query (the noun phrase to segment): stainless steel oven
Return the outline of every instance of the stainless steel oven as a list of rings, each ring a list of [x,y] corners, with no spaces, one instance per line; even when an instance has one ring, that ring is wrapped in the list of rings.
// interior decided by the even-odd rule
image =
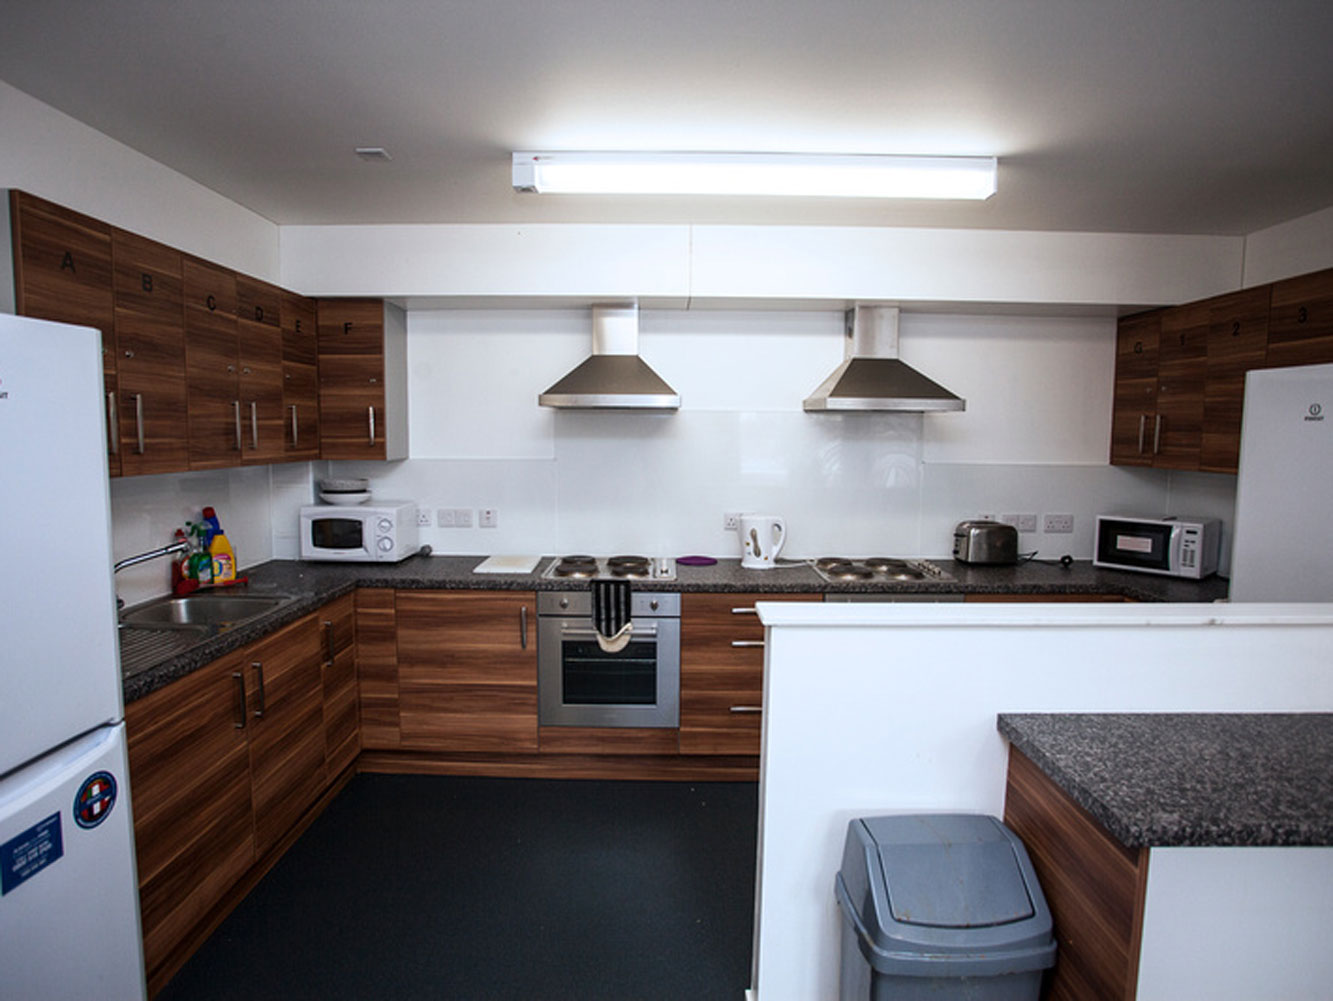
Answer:
[[[680,638],[680,594],[636,591],[631,594],[629,639],[620,650],[608,650],[600,643],[593,621],[591,591],[541,591],[537,593],[539,720],[540,725],[603,727],[677,727],[679,720]]]

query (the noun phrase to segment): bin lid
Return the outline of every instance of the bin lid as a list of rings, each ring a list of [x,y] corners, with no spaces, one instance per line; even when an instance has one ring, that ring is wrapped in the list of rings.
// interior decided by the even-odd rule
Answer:
[[[944,928],[975,928],[1003,925],[1031,918],[1035,911],[1019,862],[1005,831],[989,816],[954,815],[866,817],[864,823],[877,849],[892,919],[903,924]]]

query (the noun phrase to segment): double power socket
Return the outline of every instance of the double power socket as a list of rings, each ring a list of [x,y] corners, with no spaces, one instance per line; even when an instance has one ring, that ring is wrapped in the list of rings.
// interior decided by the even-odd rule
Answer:
[[[1034,513],[1004,514],[997,516],[984,512],[980,517],[984,520],[990,520],[1012,525],[1021,533],[1034,533],[1038,531],[1038,515]],[[1070,514],[1044,514],[1041,520],[1041,531],[1045,534],[1071,534],[1074,530],[1074,516]]]
[[[474,511],[470,508],[440,508],[435,511],[434,525],[443,528],[472,528],[474,523]],[[476,526],[482,528],[495,528],[498,524],[498,511],[492,508],[483,508],[476,511]],[[432,513],[429,508],[421,507],[418,511],[418,527],[432,527]]]

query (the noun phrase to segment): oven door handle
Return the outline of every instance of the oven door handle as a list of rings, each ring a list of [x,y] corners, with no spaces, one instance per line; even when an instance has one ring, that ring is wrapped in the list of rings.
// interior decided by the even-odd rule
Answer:
[[[565,625],[560,628],[560,639],[580,639],[595,640],[598,634],[594,628]],[[632,634],[634,638],[647,637],[656,637],[658,633],[658,625],[653,622],[641,623],[637,620],[633,620]]]

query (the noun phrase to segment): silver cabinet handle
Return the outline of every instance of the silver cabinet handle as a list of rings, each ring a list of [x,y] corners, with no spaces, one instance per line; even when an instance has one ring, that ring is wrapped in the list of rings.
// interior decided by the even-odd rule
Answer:
[[[375,409],[373,405],[368,407],[369,444],[373,447],[376,443],[376,434]]]
[[[251,401],[250,406],[250,419],[252,435],[252,450],[258,450],[259,446],[258,424],[257,417],[257,401]]]
[[[528,614],[527,606],[521,606],[520,611],[520,641],[521,649],[527,650]]]
[[[137,454],[141,455],[146,453],[143,407],[143,398],[142,394],[134,394],[136,419],[137,439]]]
[[[237,684],[237,705],[238,711],[236,720],[234,723],[234,728],[243,730],[246,726],[246,694],[244,678],[242,672],[234,672],[232,676]]]
[[[293,404],[290,406],[291,416],[292,443],[294,447],[299,444],[298,422],[297,411],[297,405]]]
[[[119,441],[118,420],[117,401],[115,392],[107,392],[108,418],[108,427],[110,454],[119,455]]]
[[[763,648],[766,643],[762,640],[733,640],[730,645],[734,648]]]
[[[1153,455],[1160,454],[1160,442],[1163,422],[1161,414],[1156,414],[1153,444]]]
[[[760,706],[736,705],[738,706],[731,706],[729,711],[732,713],[762,713],[762,707]]]
[[[731,609],[731,614],[736,615],[748,615],[750,614],[757,615],[757,608],[753,606],[747,607],[739,607]]]
[[[236,449],[238,452],[243,450],[243,441],[241,420],[240,403],[239,399],[233,401],[235,432],[235,439]]]
[[[323,624],[325,643],[325,661],[326,665],[333,665],[335,658],[335,650],[334,623],[329,620],[323,620]]]
[[[1138,439],[1138,453],[1142,455],[1144,448],[1144,442],[1147,414],[1141,414],[1139,422]]]
[[[262,662],[255,661],[251,666],[255,669],[257,677],[258,689],[259,707],[254,713],[255,718],[263,718],[266,707],[266,704]]]

